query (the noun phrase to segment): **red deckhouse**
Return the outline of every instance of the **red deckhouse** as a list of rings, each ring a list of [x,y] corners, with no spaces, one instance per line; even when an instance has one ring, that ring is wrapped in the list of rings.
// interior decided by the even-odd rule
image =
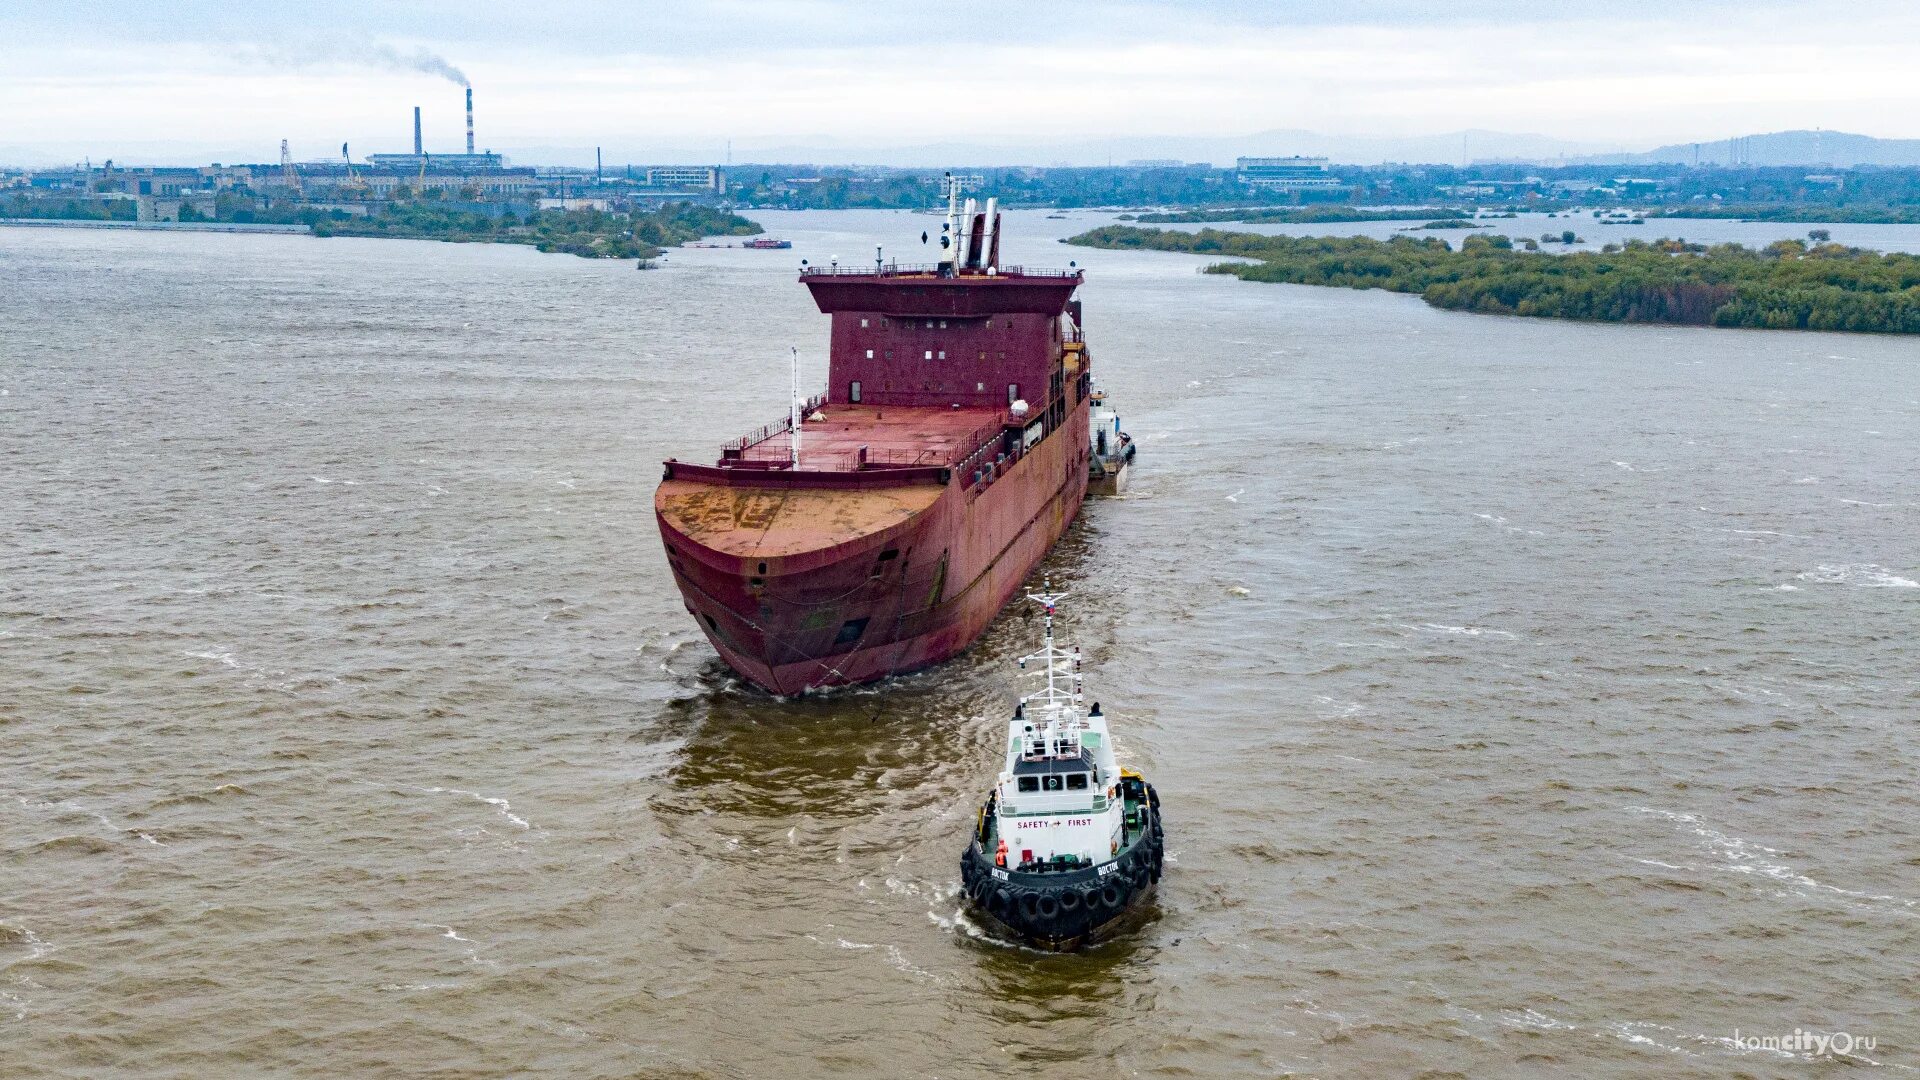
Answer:
[[[938,662],[970,646],[1073,520],[1087,484],[1089,367],[1073,295],[1081,273],[998,266],[999,216],[991,199],[982,213],[951,195],[942,241],[950,255],[937,265],[809,268],[800,275],[821,310],[833,317],[827,394],[796,406],[793,415],[725,445],[715,466],[669,461],[654,502],[669,561],[688,608],[725,661],[746,678],[777,693],[868,681]]]

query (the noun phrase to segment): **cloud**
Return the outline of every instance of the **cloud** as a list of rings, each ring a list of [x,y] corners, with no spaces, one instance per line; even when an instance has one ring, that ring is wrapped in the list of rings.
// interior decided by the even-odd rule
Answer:
[[[723,0],[643,5],[575,0],[562,20],[462,3],[249,5],[187,0],[168,9],[163,32],[143,6],[127,4],[122,17],[77,19],[62,5],[19,6],[0,14],[0,105],[13,143],[49,142],[108,157],[119,140],[205,141],[208,133],[269,151],[285,136],[299,144],[404,149],[411,104],[426,106],[429,139],[459,130],[457,99],[421,92],[419,73],[482,86],[482,144],[633,145],[643,157],[649,140],[797,139],[802,132],[872,145],[1113,138],[1168,134],[1228,136],[1278,128],[1395,136],[1477,129],[1533,132],[1633,149],[1744,132],[1818,126],[1892,137],[1919,135],[1920,87],[1910,77],[1909,43],[1920,38],[1920,9],[1877,0],[1678,4],[1630,0],[1596,9],[1462,0],[1443,8],[1409,1],[1038,4],[982,0],[958,14],[835,0]],[[366,27],[365,35],[343,36],[325,24]]]

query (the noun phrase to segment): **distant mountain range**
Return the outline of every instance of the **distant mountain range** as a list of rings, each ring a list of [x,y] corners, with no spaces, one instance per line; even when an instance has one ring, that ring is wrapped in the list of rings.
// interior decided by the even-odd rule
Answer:
[[[1230,167],[1238,156],[1324,155],[1339,164],[1505,162],[1560,164],[1694,164],[1920,166],[1920,140],[1894,140],[1841,132],[1791,131],[1664,146],[1643,152],[1540,135],[1477,130],[1408,137],[1341,136],[1277,128],[1242,136],[1121,136],[1060,141],[1031,140],[918,143],[844,140],[826,136],[734,139],[731,145],[732,161],[937,168],[996,166],[1094,166],[1142,160],[1176,160]],[[0,144],[0,165],[47,166],[112,157],[124,164],[188,164],[277,161],[277,143],[75,143],[37,146]],[[608,137],[601,146],[605,163],[724,163],[728,144],[718,139],[625,137]],[[506,154],[515,164],[591,166],[596,158],[592,143],[560,142],[535,136],[492,140],[490,148]],[[357,152],[405,152],[389,132],[351,140]],[[296,152],[328,149],[336,142],[296,139]]]
[[[1846,132],[1794,130],[1697,143],[1672,144],[1639,154],[1590,155],[1571,159],[1571,163],[1617,164],[1661,163],[1772,166],[1920,166],[1920,139],[1884,139]]]

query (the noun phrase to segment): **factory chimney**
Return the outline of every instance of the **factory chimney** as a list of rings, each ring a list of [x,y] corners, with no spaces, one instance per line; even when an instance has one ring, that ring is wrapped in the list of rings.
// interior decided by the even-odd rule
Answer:
[[[472,156],[475,152],[475,147],[473,117],[473,93],[470,85],[466,90],[466,153]]]
[[[419,156],[423,153],[421,119],[421,110],[419,106],[414,106],[414,156]]]

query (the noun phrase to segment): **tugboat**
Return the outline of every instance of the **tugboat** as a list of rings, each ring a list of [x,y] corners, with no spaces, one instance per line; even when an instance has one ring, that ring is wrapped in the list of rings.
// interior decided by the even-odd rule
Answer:
[[[1092,442],[1089,463],[1088,495],[1117,496],[1125,491],[1136,449],[1130,436],[1120,429],[1120,416],[1108,405],[1105,390],[1095,389],[1091,394],[1090,428]]]
[[[1019,661],[1022,668],[1037,662],[1048,683],[1044,691],[1022,698],[1009,723],[1004,770],[979,814],[973,837],[960,863],[965,896],[993,926],[1026,945],[1048,951],[1070,951],[1114,936],[1145,903],[1161,877],[1164,845],[1157,792],[1136,772],[1118,766],[1107,721],[1098,702],[1083,711],[1079,649],[1056,645],[1052,625],[1057,603],[1066,596],[1045,591],[1027,596],[1045,610],[1044,649]]]

